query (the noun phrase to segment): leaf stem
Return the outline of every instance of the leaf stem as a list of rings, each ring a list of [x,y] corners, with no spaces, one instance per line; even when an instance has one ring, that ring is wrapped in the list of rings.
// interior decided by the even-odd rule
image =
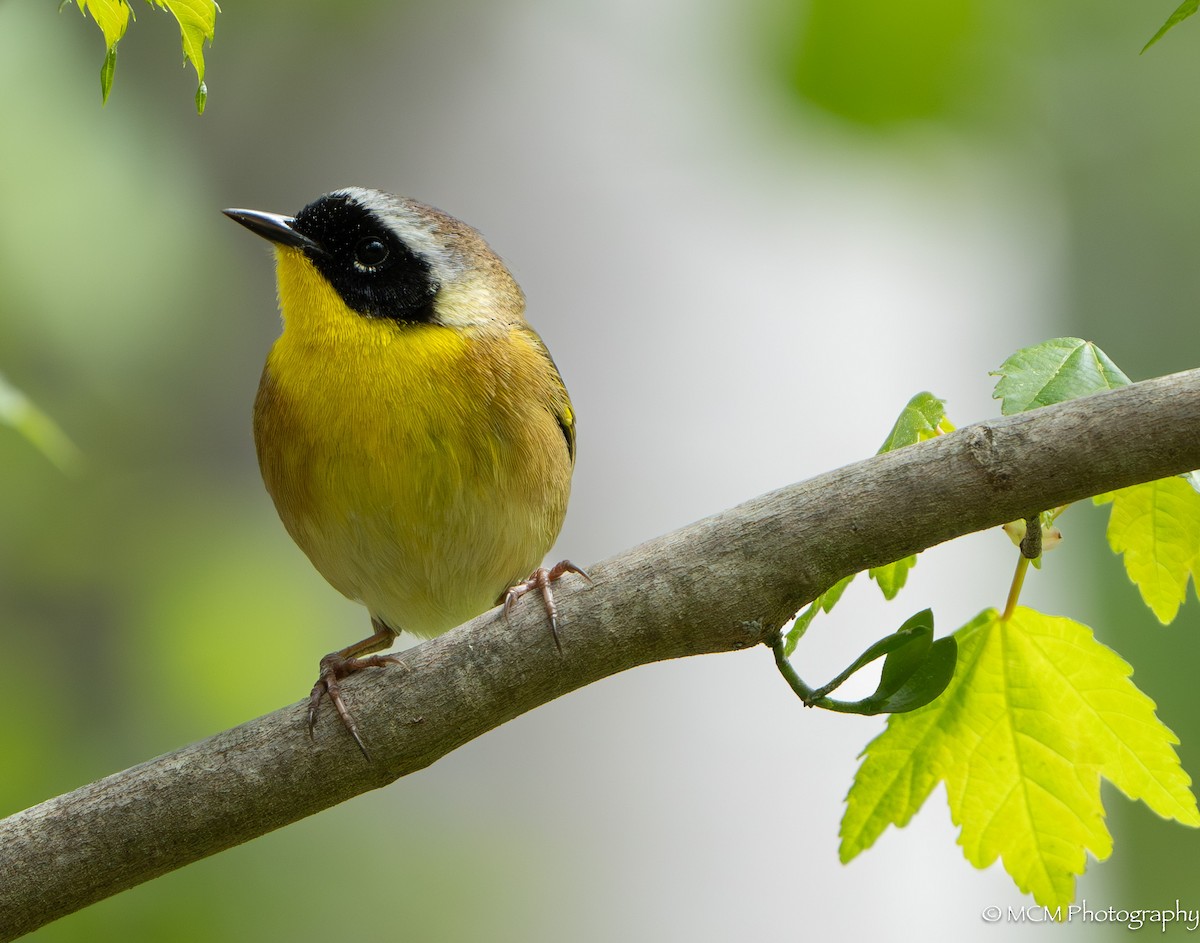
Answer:
[[[1000,617],[1000,621],[1006,621],[1010,619],[1017,605],[1024,580],[1030,564],[1030,558],[1023,555],[1019,556],[1017,565],[1010,588],[1003,613]]]
[[[776,633],[770,642],[777,668],[792,689],[806,706],[812,706],[817,697],[816,693],[800,678],[788,660],[784,648],[785,644],[782,634]]]

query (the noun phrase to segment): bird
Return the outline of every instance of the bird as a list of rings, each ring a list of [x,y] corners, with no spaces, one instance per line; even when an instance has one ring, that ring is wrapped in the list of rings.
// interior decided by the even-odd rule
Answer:
[[[224,214],[274,245],[281,330],[267,357],[253,407],[253,433],[262,478],[286,530],[332,587],[366,607],[374,633],[323,658],[307,705],[310,736],[326,696],[365,756],[371,758],[338,683],[353,672],[400,662],[396,655],[379,655],[402,633],[432,638],[501,603],[505,616],[524,593],[540,590],[557,650],[562,651],[552,584],[567,573],[588,575],[567,559],[546,570],[541,564],[560,532],[568,504],[576,447],[576,416],[565,385],[547,347],[525,318],[525,296],[507,267],[475,229],[430,205],[374,189],[349,187],[324,194],[291,216],[246,209],[225,209]]]

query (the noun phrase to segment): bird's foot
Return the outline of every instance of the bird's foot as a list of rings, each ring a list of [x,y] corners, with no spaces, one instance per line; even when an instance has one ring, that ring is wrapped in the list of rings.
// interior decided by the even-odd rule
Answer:
[[[361,670],[393,664],[404,664],[397,655],[371,655],[364,657],[349,657],[343,652],[334,652],[321,659],[318,679],[310,694],[308,717],[310,738],[315,728],[321,701],[327,695],[337,712],[344,726],[357,743],[365,758],[370,759],[369,753],[359,733],[355,720],[345,704],[340,691],[339,681]]]
[[[535,589],[540,590],[556,647],[560,653],[562,649],[558,632],[557,609],[552,590],[551,584],[567,573],[574,573],[581,576],[590,583],[592,578],[584,571],[566,559],[548,569],[539,567],[525,580],[510,587],[504,595],[503,606],[503,614],[507,617],[515,604],[525,594]]]

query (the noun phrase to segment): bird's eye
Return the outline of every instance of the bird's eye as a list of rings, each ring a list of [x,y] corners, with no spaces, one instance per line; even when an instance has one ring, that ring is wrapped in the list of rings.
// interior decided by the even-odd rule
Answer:
[[[387,244],[376,236],[369,236],[361,239],[357,244],[354,251],[354,259],[357,267],[370,271],[377,268],[386,261],[390,253]]]

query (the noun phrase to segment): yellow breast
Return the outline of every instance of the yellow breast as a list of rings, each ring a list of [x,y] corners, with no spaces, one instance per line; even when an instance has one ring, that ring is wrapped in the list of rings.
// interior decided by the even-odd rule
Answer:
[[[453,327],[364,318],[346,309],[322,280],[305,277],[303,258],[294,261],[291,285],[281,254],[280,291],[286,326],[267,360],[255,406],[255,440],[264,481],[291,536],[328,581],[393,629],[430,637],[490,608],[505,589],[537,566],[557,536],[567,506],[572,459],[563,427],[570,428],[570,406],[557,372],[534,333],[520,323]],[[306,323],[292,323],[288,311],[304,312]]]

